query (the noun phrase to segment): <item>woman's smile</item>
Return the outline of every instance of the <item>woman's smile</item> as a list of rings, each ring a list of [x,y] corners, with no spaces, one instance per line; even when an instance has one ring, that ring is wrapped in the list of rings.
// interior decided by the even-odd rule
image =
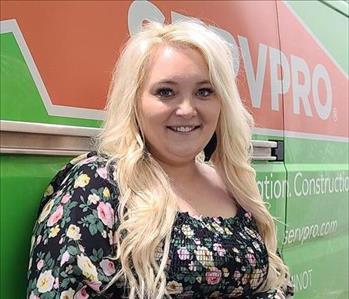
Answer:
[[[200,127],[200,125],[182,125],[178,126],[167,126],[168,129],[174,132],[186,135],[188,135],[194,131],[199,129]]]

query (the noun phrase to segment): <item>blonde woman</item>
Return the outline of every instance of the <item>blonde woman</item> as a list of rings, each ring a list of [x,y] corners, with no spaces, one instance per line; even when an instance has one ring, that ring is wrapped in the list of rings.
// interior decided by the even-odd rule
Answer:
[[[29,272],[28,298],[35,298],[233,298],[291,298],[293,291],[288,279],[288,268],[277,254],[277,244],[273,220],[258,192],[254,171],[250,164],[250,152],[252,119],[241,103],[234,79],[231,53],[226,43],[202,23],[186,21],[168,25],[150,23],[139,33],[131,37],[124,49],[116,66],[108,97],[108,112],[98,145],[98,151],[76,158],[57,174],[45,194],[33,235]]]

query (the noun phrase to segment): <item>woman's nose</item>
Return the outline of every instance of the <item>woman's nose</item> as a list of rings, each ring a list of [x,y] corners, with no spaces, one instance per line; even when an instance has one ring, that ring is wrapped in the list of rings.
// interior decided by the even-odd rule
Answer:
[[[191,118],[197,115],[197,110],[195,105],[192,99],[183,99],[179,104],[176,111],[176,115],[179,116],[186,118]]]

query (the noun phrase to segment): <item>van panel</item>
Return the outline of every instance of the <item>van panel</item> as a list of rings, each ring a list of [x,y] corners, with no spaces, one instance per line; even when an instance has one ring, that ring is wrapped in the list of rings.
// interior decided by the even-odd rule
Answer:
[[[316,1],[299,2],[291,1],[278,3],[281,52],[290,57],[289,70],[285,68],[284,78],[290,81],[290,87],[284,90],[283,100],[285,115],[285,164],[287,171],[287,223],[284,242],[284,256],[288,260],[296,290],[297,298],[348,298],[348,195],[349,187],[348,162],[348,18],[323,3]],[[290,35],[290,26],[293,30]]]
[[[94,130],[99,127],[104,116],[105,99],[114,64],[128,35],[137,31],[144,20],[153,20],[170,22],[189,17],[200,18],[231,44],[232,54],[237,58],[233,66],[242,100],[255,118],[256,125],[253,134],[255,154],[253,164],[257,172],[257,183],[264,200],[270,204],[270,211],[276,219],[278,244],[286,262],[290,267],[297,291],[296,298],[346,298],[348,294],[348,201],[346,187],[349,183],[348,172],[348,56],[348,19],[323,3],[316,1],[257,1],[250,1],[201,1],[58,1],[54,2],[12,1],[1,1],[1,125],[1,226],[1,273],[9,273],[1,276],[0,298],[24,298],[26,286],[25,278],[32,229],[41,195],[51,178],[71,157],[69,151],[82,151],[81,144],[70,135],[62,132],[58,125],[67,125]],[[337,182],[340,192],[321,192],[321,182],[326,178]],[[82,130],[75,137],[85,141],[87,137],[96,135]],[[270,144],[264,149],[262,141],[277,141],[278,149]],[[303,182],[308,182],[308,189],[303,192]],[[277,160],[268,156],[280,154]],[[316,178],[320,185],[320,192],[317,191]],[[45,155],[38,155],[40,149],[45,151]],[[18,125],[18,130],[8,129]]]

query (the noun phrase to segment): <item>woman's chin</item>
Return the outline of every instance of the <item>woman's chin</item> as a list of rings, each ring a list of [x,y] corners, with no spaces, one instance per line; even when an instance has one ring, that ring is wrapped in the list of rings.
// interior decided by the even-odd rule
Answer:
[[[196,159],[195,158],[201,151],[196,149],[196,150],[189,150],[178,149],[177,151],[175,150],[170,150],[172,151],[163,156],[166,157],[166,160],[177,162],[176,161],[181,163],[186,162],[191,162]]]

